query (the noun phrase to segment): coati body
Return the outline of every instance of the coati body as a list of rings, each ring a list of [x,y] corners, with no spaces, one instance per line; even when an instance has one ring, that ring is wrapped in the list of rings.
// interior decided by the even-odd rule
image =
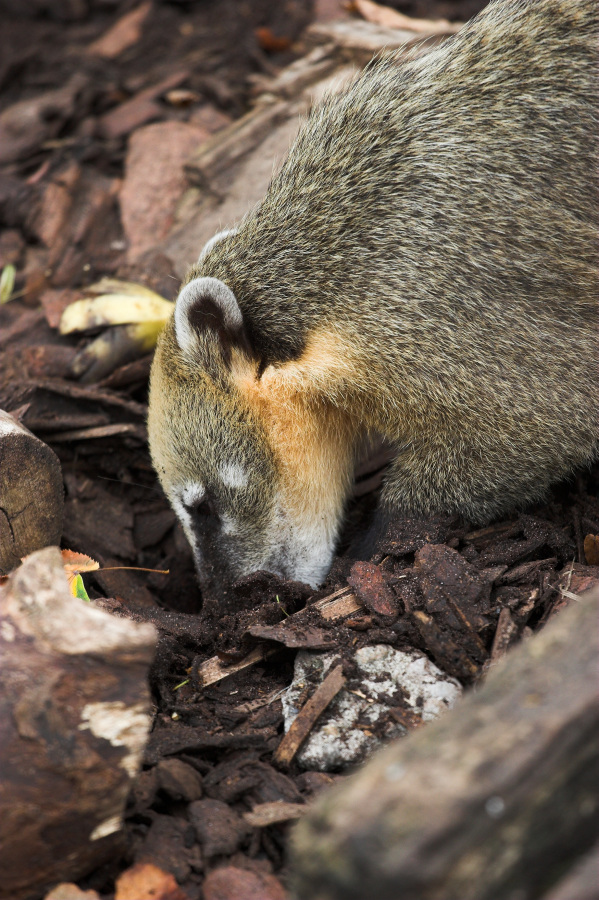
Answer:
[[[160,340],[152,370],[149,423],[151,451],[158,474],[194,548],[201,583],[208,592],[222,593],[233,580],[259,568],[318,585],[330,564],[359,446],[369,434],[384,435],[397,452],[383,489],[380,514],[456,512],[477,523],[542,497],[551,483],[596,457],[598,428],[597,369],[598,210],[597,199],[597,0],[498,0],[441,47],[400,67],[386,59],[376,61],[347,89],[314,109],[262,202],[234,230],[212,240],[190,273]]]

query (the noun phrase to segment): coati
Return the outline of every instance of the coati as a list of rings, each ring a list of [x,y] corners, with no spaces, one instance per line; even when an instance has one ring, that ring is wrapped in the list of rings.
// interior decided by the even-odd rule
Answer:
[[[384,435],[396,454],[382,491],[379,521],[392,511],[460,513],[475,524],[542,497],[551,483],[596,457],[598,428],[597,375],[598,208],[597,197],[597,0],[495,0],[445,44],[400,66],[391,58],[376,58],[341,95],[329,97],[312,111],[262,202],[236,228],[213,238],[191,270],[157,348],[151,375],[149,426],[151,452],[158,475],[191,543],[203,590],[218,596],[236,579],[259,568],[317,586],[328,571],[351,482],[357,449],[370,434]]]

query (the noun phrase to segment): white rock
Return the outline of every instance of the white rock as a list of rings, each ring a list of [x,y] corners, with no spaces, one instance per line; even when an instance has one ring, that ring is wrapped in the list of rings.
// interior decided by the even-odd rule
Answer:
[[[386,644],[363,647],[355,653],[354,660],[362,679],[358,688],[343,688],[325,711],[297,755],[298,764],[305,768],[323,771],[343,769],[361,762],[384,742],[406,733],[406,729],[387,714],[390,708],[400,706],[421,717],[423,721],[432,720],[454,705],[462,690],[458,682],[442,673],[427,657],[416,651],[398,651]],[[301,651],[296,657],[293,683],[282,698],[286,732],[298,713],[298,704],[305,702],[304,692],[307,684],[314,685],[321,682],[338,658],[336,653],[320,654]]]

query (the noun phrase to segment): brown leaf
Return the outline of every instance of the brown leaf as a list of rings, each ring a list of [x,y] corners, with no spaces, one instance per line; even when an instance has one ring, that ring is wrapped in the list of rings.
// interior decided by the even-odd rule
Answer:
[[[260,27],[255,30],[255,34],[258,41],[259,45],[264,51],[273,53],[286,51],[291,45],[291,39],[287,37],[278,37],[267,27]]]
[[[189,900],[188,895],[180,889],[173,875],[165,872],[150,863],[140,863],[126,870],[117,880],[116,885],[115,900],[164,900]]]
[[[94,890],[89,890],[85,891],[80,888],[74,883],[60,883],[53,888],[49,893],[45,895],[44,900],[100,900],[99,894]]]
[[[66,549],[61,551],[64,568],[68,575],[92,571],[99,569],[99,563],[87,555]]]
[[[140,38],[143,25],[152,7],[152,2],[144,2],[140,6],[123,16],[107,31],[87,48],[88,53],[108,59],[112,59],[120,55],[123,51],[137,43]]]
[[[275,876],[265,873],[252,871],[231,866],[215,869],[208,874],[203,886],[203,894],[204,900],[289,900],[289,896],[279,881]]]

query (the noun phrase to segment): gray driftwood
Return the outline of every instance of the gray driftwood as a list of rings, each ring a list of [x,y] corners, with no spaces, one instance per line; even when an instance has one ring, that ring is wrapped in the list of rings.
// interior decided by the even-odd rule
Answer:
[[[34,551],[59,542],[62,534],[63,514],[63,485],[60,463],[54,452],[10,415],[0,409],[0,575],[7,573],[20,564],[21,558]]]
[[[599,591],[574,603],[536,636],[520,645],[492,669],[486,682],[439,721],[388,747],[352,779],[326,795],[297,827],[293,841],[293,864],[297,897],[303,900],[358,900],[375,895],[378,900],[532,900],[543,897],[596,841],[599,822],[599,708],[597,698]]]
[[[119,850],[121,818],[131,783],[139,768],[150,723],[147,675],[156,640],[154,627],[110,615],[70,595],[58,548],[48,547],[33,554],[10,577],[0,593],[0,900],[33,900],[58,881],[74,880],[113,856]]]

